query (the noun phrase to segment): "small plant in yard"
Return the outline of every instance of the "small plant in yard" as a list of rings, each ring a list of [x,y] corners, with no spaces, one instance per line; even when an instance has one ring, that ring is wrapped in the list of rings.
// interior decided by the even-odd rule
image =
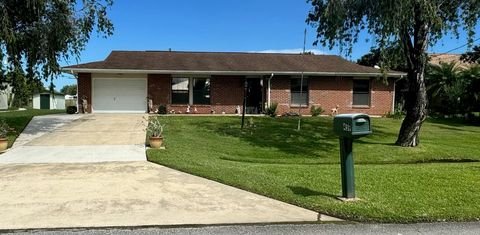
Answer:
[[[160,122],[161,121],[156,118],[146,118],[147,123],[146,125],[146,129],[148,136],[149,134],[149,139],[150,147],[155,148],[159,148],[162,146],[163,142],[163,133],[164,127],[165,125]]]
[[[159,106],[158,109],[157,113],[160,114],[167,114],[167,108],[166,106],[162,104],[162,105]]]
[[[276,117],[277,115],[277,108],[278,104],[277,103],[273,103],[265,110],[265,114],[271,117]]]
[[[322,114],[325,110],[323,108],[319,106],[320,107],[316,107],[312,105],[310,111],[311,115],[314,117],[316,117]]]
[[[395,108],[393,113],[391,113],[391,112],[386,115],[387,118],[401,119],[403,118],[405,114],[404,107],[403,103],[398,103]]]
[[[77,107],[75,106],[68,106],[66,109],[66,113],[69,114],[75,114],[77,111]]]
[[[0,151],[6,150],[8,146],[7,134],[9,133],[10,129],[9,125],[7,124],[5,120],[0,120]]]

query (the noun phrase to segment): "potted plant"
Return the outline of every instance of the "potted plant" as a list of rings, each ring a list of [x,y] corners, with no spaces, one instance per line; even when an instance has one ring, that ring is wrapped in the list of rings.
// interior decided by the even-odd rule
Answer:
[[[150,147],[155,148],[159,148],[162,146],[163,142],[163,131],[164,125],[162,125],[160,121],[156,118],[152,118],[147,120],[147,126],[146,130],[149,136],[149,141]]]
[[[8,125],[4,120],[0,120],[0,152],[6,150],[8,146],[8,144],[7,135],[10,129]]]

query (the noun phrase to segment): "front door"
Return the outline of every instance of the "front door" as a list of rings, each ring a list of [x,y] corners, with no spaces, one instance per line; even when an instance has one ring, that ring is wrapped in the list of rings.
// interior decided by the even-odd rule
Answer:
[[[262,92],[262,85],[261,78],[248,78],[247,81],[247,91],[246,110],[245,110],[247,114],[259,114],[263,111],[262,108],[263,107],[262,102],[263,93]]]

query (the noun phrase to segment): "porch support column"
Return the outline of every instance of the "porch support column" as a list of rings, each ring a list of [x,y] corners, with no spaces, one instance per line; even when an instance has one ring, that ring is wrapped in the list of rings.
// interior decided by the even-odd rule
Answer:
[[[271,105],[271,79],[273,78],[274,74],[272,73],[268,79],[267,82],[267,107],[268,109]]]

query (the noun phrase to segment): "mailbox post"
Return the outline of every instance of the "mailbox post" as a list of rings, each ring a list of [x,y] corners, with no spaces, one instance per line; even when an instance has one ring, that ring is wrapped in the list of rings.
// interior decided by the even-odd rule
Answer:
[[[353,140],[371,134],[370,116],[363,114],[342,114],[334,116],[334,132],[339,135],[341,168],[342,195],[342,199],[355,199],[354,169],[353,151]]]

